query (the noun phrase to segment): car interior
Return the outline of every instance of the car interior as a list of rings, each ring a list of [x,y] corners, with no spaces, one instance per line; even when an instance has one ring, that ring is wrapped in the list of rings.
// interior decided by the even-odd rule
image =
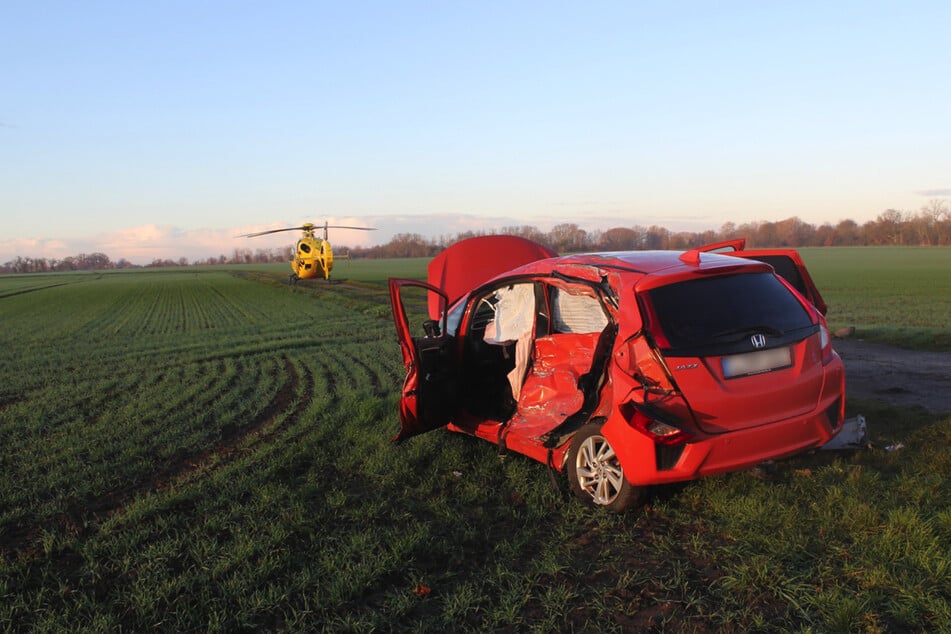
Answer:
[[[602,334],[611,322],[597,294],[589,286],[556,280],[518,282],[499,287],[478,298],[464,338],[462,363],[463,407],[472,414],[492,420],[507,421],[519,414],[519,421],[548,430],[579,410],[586,401],[586,389],[581,378],[589,376],[604,344]]]

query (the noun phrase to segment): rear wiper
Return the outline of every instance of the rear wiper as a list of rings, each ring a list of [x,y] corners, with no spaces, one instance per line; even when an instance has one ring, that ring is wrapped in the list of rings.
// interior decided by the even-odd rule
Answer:
[[[773,327],[765,325],[755,325],[723,331],[712,336],[713,339],[720,340],[726,339],[737,340],[748,335],[763,334],[774,336],[782,336],[784,332]]]

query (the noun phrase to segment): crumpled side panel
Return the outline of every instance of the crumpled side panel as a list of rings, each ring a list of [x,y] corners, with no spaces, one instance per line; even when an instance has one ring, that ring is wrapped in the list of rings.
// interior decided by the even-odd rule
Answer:
[[[585,333],[581,334],[556,334],[535,339],[533,365],[522,387],[516,417],[510,424],[519,426],[519,433],[531,437],[538,437],[557,427],[567,418],[580,410],[584,402],[584,395],[578,386],[578,379],[590,370],[593,362],[593,355],[600,333]]]

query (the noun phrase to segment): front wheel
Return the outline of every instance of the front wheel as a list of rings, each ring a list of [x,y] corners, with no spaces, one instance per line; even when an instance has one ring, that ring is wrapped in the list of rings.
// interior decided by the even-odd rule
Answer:
[[[623,468],[609,442],[601,433],[601,424],[588,424],[579,429],[573,439],[568,455],[568,470],[569,484],[574,494],[585,503],[603,507],[612,512],[621,512],[641,502],[644,490],[642,488],[633,486],[625,479]]]

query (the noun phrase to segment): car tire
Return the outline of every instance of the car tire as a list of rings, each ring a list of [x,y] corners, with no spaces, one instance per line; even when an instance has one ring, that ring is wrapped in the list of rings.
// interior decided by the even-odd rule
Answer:
[[[567,459],[567,468],[570,488],[575,495],[586,504],[602,507],[612,512],[622,512],[640,503],[645,489],[631,485],[627,480],[622,467],[609,442],[601,433],[601,424],[589,423],[579,429],[573,438]]]

